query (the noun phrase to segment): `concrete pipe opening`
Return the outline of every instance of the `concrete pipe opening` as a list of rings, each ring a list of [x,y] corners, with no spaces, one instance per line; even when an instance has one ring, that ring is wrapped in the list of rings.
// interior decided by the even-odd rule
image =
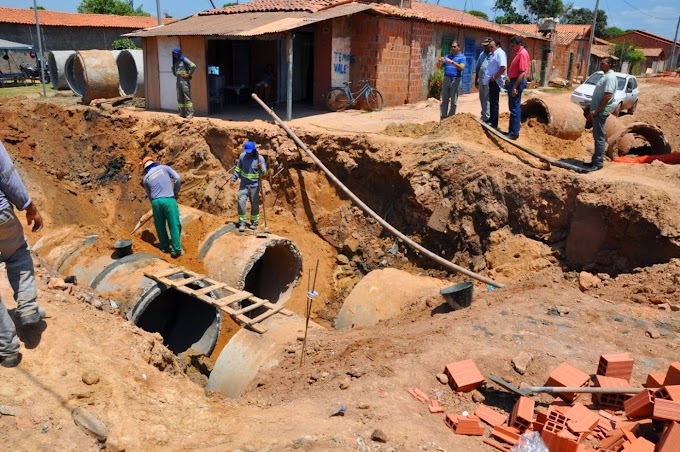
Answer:
[[[530,98],[521,105],[521,115],[523,120],[535,117],[537,121],[545,125],[546,132],[551,135],[564,139],[574,140],[579,138],[585,129],[586,121],[582,109],[573,103],[565,104],[561,101],[550,98]]]
[[[609,141],[607,152],[610,158],[614,158],[631,154],[639,156],[646,155],[659,155],[671,153],[671,147],[661,129],[655,126],[646,123],[636,122],[627,126]]]
[[[117,63],[120,82],[120,95],[132,95],[138,97],[144,97],[144,79],[143,54],[141,50],[124,50],[117,56]]]
[[[74,65],[76,54],[74,53],[68,56],[64,64],[64,74],[68,86],[73,92],[75,94],[82,97],[83,92],[81,91],[82,87],[76,83],[75,75],[74,70]]]
[[[52,51],[48,53],[48,62],[51,82],[55,90],[63,90],[70,89],[66,78],[66,63],[69,57],[75,54],[75,51]]]
[[[75,84],[78,90],[76,93],[82,92],[82,100],[84,104],[89,104],[92,100],[100,98],[113,98],[119,96],[119,85],[118,70],[114,56],[111,51],[103,50],[89,50],[85,51],[77,51],[74,63],[74,74]]]

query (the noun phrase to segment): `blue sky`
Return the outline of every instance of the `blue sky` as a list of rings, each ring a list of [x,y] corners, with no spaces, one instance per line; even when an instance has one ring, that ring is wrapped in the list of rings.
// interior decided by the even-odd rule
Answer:
[[[680,10],[680,3],[676,0],[647,0],[643,2],[636,0],[600,0],[599,8],[607,13],[609,26],[616,26],[622,29],[642,29],[668,38],[673,40]],[[199,11],[212,8],[209,0],[160,0],[161,12],[166,11],[174,17],[184,17],[192,15]],[[491,8],[495,2],[491,0],[440,0],[440,5],[458,9],[464,8],[484,11],[493,19],[494,14]],[[37,4],[47,9],[74,13],[81,0],[37,0]],[[33,6],[33,0],[0,0],[0,6],[26,8]],[[156,16],[156,0],[134,0],[135,7],[142,5],[144,10]],[[576,8],[594,8],[596,0],[564,0],[565,4],[573,2]],[[221,7],[227,0],[213,0],[216,6]],[[429,3],[436,3],[436,0],[429,0]],[[246,1],[240,0],[242,4]]]

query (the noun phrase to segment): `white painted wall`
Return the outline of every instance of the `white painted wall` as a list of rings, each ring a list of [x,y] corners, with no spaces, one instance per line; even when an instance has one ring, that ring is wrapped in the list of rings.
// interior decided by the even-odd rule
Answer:
[[[157,37],[159,77],[160,90],[161,110],[178,110],[177,101],[176,78],[172,73],[172,49],[180,47],[179,37]]]
[[[342,87],[344,82],[350,81],[351,46],[351,39],[348,37],[334,37],[332,40],[332,49],[331,86],[336,87]]]

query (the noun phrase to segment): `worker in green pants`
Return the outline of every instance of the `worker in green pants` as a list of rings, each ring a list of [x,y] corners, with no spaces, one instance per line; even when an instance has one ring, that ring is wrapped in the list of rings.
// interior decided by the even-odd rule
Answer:
[[[157,163],[150,157],[145,157],[141,163],[144,168],[143,186],[151,201],[155,227],[157,232],[160,247],[163,252],[169,252],[174,259],[183,254],[181,243],[181,227],[178,204],[176,198],[181,187],[181,179],[178,173],[169,166]],[[170,232],[169,240],[166,225]]]

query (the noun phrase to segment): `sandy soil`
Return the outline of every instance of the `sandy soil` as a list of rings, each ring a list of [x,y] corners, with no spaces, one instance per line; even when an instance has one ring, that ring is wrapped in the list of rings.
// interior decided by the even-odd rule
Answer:
[[[36,256],[40,300],[50,316],[40,328],[20,329],[24,359],[17,369],[0,369],[0,405],[15,408],[14,415],[0,415],[1,450],[295,450],[424,450],[469,451],[491,450],[478,438],[457,436],[445,427],[442,414],[432,414],[406,391],[413,386],[438,399],[448,412],[473,411],[481,401],[508,412],[514,397],[489,385],[474,394],[457,394],[435,379],[447,363],[472,358],[483,371],[517,384],[543,385],[550,370],[565,361],[594,374],[600,353],[628,351],[636,358],[632,384],[641,385],[649,372],[664,371],[678,356],[679,313],[658,308],[680,303],[676,287],[680,277],[678,182],[680,170],[668,165],[607,164],[602,172],[580,176],[555,168],[548,170],[535,159],[486,135],[472,118],[479,113],[477,99],[471,95],[460,98],[459,115],[438,124],[438,103],[431,101],[370,113],[354,111],[322,114],[293,121],[292,127],[328,167],[362,199],[398,228],[445,257],[507,285],[494,291],[477,282],[472,307],[452,312],[443,301],[414,300],[400,316],[371,327],[335,331],[332,323],[345,297],[365,274],[376,268],[393,267],[455,283],[463,279],[440,269],[387,235],[381,227],[350,204],[276,126],[263,122],[239,123],[200,119],[184,123],[172,115],[121,108],[78,106],[72,98],[2,100],[0,134],[48,223],[44,231],[28,236],[32,243],[59,226],[74,225],[104,233],[107,242],[126,236],[149,205],[139,183],[139,160],[149,153],[180,170],[186,181],[179,201],[215,215],[214,221],[186,234],[186,246],[193,249],[197,235],[235,218],[234,191],[224,184],[246,136],[260,143],[272,169],[265,187],[270,231],[293,239],[304,256],[303,276],[319,261],[320,269],[313,319],[326,328],[311,331],[304,365],[300,366],[302,341],[287,344],[278,366],[260,374],[243,397],[234,401],[204,390],[183,372],[181,362],[162,345],[162,337],[142,331],[122,318],[106,299],[84,287],[60,283],[48,265]],[[680,88],[668,80],[641,80],[641,101],[634,118],[661,126],[675,151],[679,148]],[[565,236],[574,232],[574,214],[596,209],[611,230],[608,250],[583,263]],[[593,141],[587,133],[570,143],[545,134],[540,123],[523,124],[521,143],[554,158],[588,159]],[[108,440],[103,445],[73,423],[72,409],[82,407],[108,426]],[[522,350],[533,356],[524,376],[514,372],[510,361]],[[306,282],[304,278],[286,307],[304,313]],[[586,269],[599,277],[597,286],[580,291],[578,271]],[[159,255],[151,229],[147,240],[135,240],[135,249]],[[6,279],[0,275],[0,295],[9,308],[15,307]],[[203,270],[193,251],[178,262],[195,271]],[[375,428],[385,432],[386,444],[370,440]],[[570,93],[533,93],[529,95],[556,96],[568,103]],[[329,416],[344,404],[345,416]],[[549,396],[536,396],[540,405],[550,402]],[[507,128],[507,108],[500,125]]]

